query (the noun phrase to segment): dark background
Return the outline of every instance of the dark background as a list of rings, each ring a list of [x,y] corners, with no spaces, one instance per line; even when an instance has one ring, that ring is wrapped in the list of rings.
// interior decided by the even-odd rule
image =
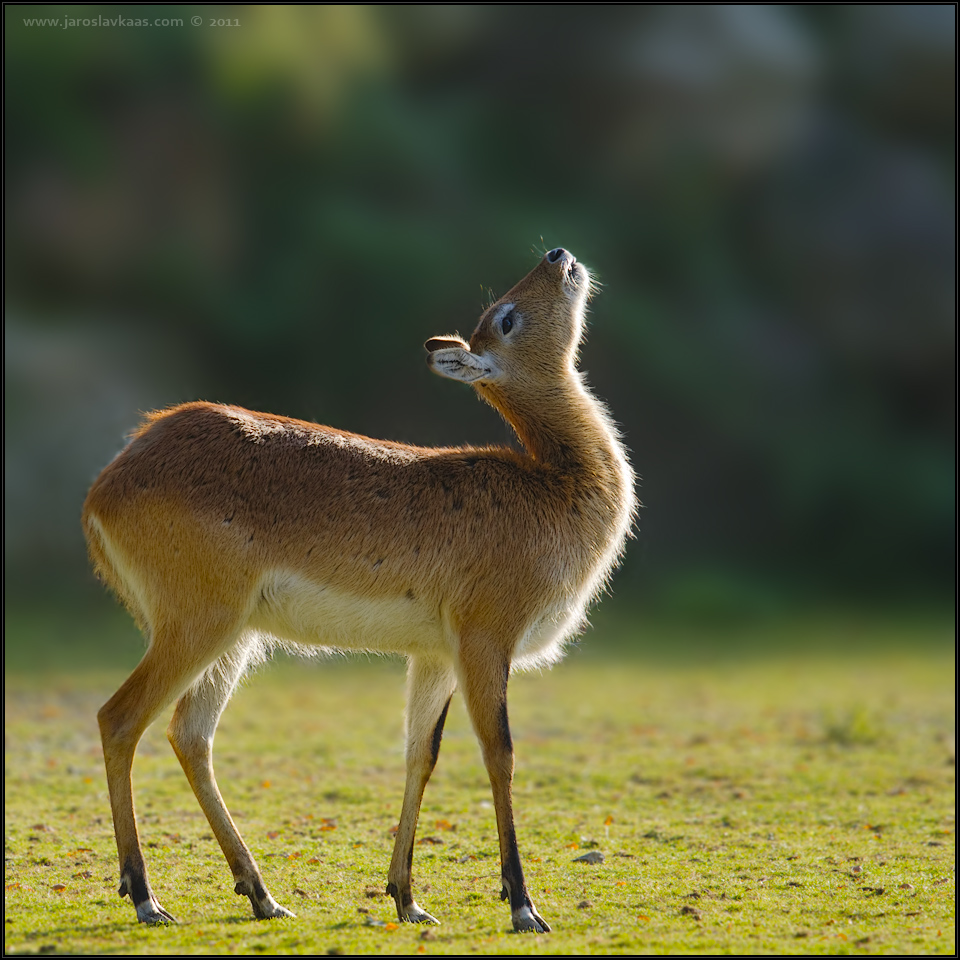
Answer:
[[[955,7],[947,5],[767,6],[160,7],[7,5],[5,12],[6,278],[6,573],[8,626],[56,612],[66,624],[56,640],[23,628],[8,633],[8,646],[66,643],[70,629],[112,608],[87,566],[78,515],[86,489],[144,410],[197,398],[226,401],[420,445],[503,441],[506,428],[466,390],[429,374],[421,343],[433,334],[470,331],[490,296],[502,294],[554,245],[572,249],[603,281],[582,360],[591,382],[624,429],[645,507],[609,604],[621,614],[733,623],[821,608],[949,611],[955,583]],[[63,20],[181,18],[183,26],[62,26]],[[60,18],[60,26],[25,25],[33,17]]]

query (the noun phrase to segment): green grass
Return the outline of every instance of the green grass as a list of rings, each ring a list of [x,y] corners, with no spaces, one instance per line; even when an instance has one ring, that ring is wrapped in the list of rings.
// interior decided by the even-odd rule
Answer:
[[[220,726],[215,753],[220,787],[277,900],[297,913],[296,920],[255,922],[246,899],[234,895],[229,871],[164,736],[165,719],[148,731],[138,754],[134,778],[142,837],[155,894],[181,924],[162,928],[139,927],[129,901],[118,899],[116,857],[95,715],[124,674],[8,674],[6,692],[6,952],[167,953],[629,953],[955,953],[955,876],[954,655],[940,631],[876,653],[865,643],[834,653],[744,659],[696,657],[685,662],[609,661],[578,653],[550,673],[511,680],[511,715],[517,758],[515,801],[519,837],[531,896],[555,932],[547,936],[515,935],[499,895],[498,845],[489,787],[461,702],[455,698],[436,771],[425,795],[414,864],[417,901],[443,922],[432,929],[397,924],[392,902],[383,892],[403,786],[403,666],[389,662],[280,663],[255,675],[235,697]],[[591,849],[605,854],[598,865],[572,861]],[[768,650],[788,646],[771,633]]]

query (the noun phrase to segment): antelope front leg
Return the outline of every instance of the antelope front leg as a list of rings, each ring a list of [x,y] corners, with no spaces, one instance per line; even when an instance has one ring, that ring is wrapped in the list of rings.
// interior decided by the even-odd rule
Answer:
[[[399,920],[409,922],[438,924],[438,920],[418,906],[412,896],[411,881],[413,849],[418,816],[424,790],[437,761],[442,733],[450,700],[456,685],[455,675],[451,665],[444,662],[411,657],[408,670],[406,724],[406,781],[401,814],[388,876],[387,892],[395,899]]]
[[[491,784],[499,834],[502,870],[502,886],[501,899],[509,899],[513,925],[516,932],[547,933],[552,929],[538,913],[527,892],[516,837],[512,805],[512,781],[514,769],[514,757],[507,710],[507,684],[510,666],[508,662],[493,653],[489,644],[472,647],[469,636],[461,639],[461,655],[458,671],[463,695],[481,748]]]

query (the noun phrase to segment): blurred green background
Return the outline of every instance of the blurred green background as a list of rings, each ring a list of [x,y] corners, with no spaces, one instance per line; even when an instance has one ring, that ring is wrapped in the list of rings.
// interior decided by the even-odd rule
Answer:
[[[419,444],[504,441],[505,427],[467,391],[428,373],[421,344],[432,334],[470,331],[483,307],[528,271],[546,248],[564,245],[598,273],[604,290],[594,304],[582,365],[624,429],[646,506],[603,616],[728,625],[831,608],[951,616],[955,581],[955,7],[947,5],[769,6],[7,6],[5,14],[6,251],[5,536],[8,665],[65,647],[94,657],[97,623],[113,609],[87,566],[78,515],[86,489],[144,410],[197,398],[235,403]],[[82,24],[99,16],[147,25]],[[59,626],[29,629],[38,616]]]

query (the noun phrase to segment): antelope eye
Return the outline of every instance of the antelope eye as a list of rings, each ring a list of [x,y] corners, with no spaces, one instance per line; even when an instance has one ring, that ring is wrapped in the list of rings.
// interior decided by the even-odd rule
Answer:
[[[513,327],[514,323],[513,316],[513,308],[502,317],[500,324],[502,332],[505,335],[509,333]]]

